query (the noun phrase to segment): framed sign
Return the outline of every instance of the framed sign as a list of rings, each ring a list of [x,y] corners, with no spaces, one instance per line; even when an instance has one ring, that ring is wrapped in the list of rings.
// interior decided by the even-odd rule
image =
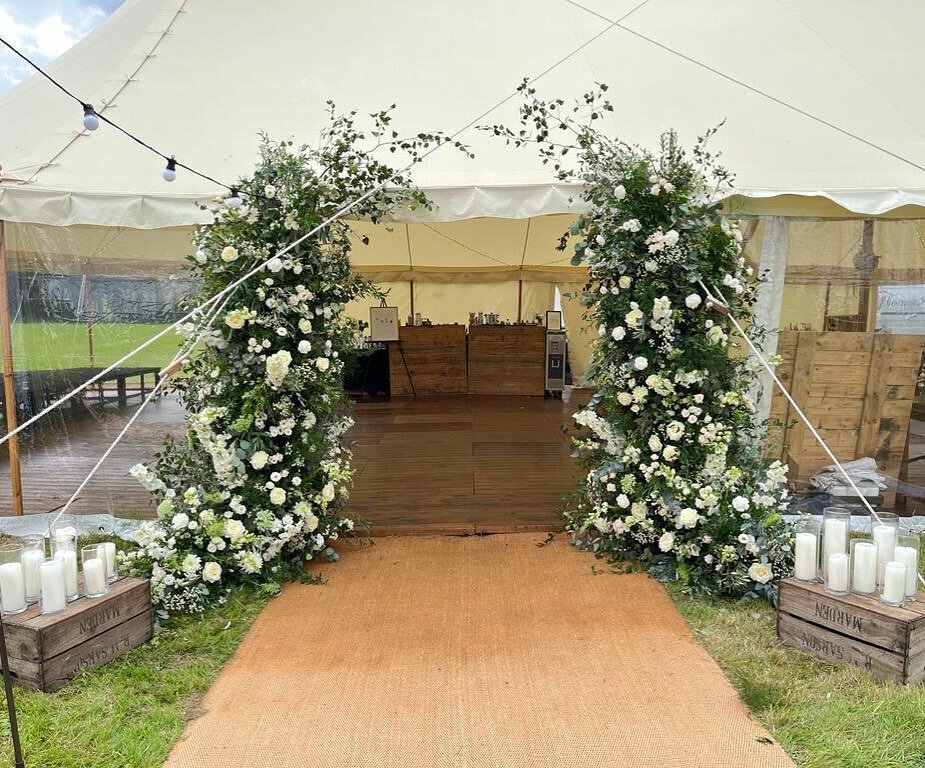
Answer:
[[[399,337],[399,316],[397,307],[380,306],[370,308],[370,339],[373,341],[398,341]]]
[[[546,310],[546,329],[549,331],[562,331],[562,312],[558,310]]]

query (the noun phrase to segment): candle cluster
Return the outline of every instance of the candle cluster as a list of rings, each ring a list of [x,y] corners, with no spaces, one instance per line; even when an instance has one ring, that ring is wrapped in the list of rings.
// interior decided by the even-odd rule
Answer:
[[[67,603],[79,599],[79,590],[76,519],[68,514],[60,524],[53,524],[48,531],[50,557],[46,557],[46,537],[41,535],[27,535],[17,542],[0,544],[0,610],[5,614],[23,613],[30,604],[38,602],[42,613],[54,613],[65,610]],[[117,578],[116,549],[114,542],[103,542],[81,548],[81,560],[83,567],[84,595],[89,598],[98,597],[108,594],[109,584]]]
[[[879,592],[879,599],[886,604],[900,606],[906,601],[915,599],[918,585],[920,538],[919,533],[899,530],[897,515],[881,511],[873,522],[870,540],[850,538],[851,524],[850,509],[830,506],[824,510],[822,524],[810,517],[799,520],[795,525],[795,578],[805,582],[824,581],[827,592],[838,595],[853,593],[874,596]]]

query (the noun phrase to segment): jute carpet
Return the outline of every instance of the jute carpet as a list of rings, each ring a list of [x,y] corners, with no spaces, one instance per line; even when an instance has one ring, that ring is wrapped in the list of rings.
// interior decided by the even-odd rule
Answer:
[[[203,702],[206,714],[192,722],[165,765],[171,768],[265,768],[271,766],[410,768],[476,767],[793,768],[792,762],[753,720],[715,663],[691,635],[662,588],[646,575],[592,574],[593,558],[561,541],[539,548],[537,533],[472,538],[384,538],[373,547],[351,548],[340,563],[324,566],[325,586],[291,585],[266,608]]]

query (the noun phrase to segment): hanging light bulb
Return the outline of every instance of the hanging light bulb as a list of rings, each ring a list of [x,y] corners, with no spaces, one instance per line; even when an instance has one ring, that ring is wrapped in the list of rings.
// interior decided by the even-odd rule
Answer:
[[[229,206],[235,208],[239,208],[242,204],[242,199],[240,196],[239,190],[236,188],[231,188],[231,194],[227,201]]]
[[[176,169],[176,159],[172,157],[167,161],[167,165],[162,174],[165,181],[172,182],[176,179],[177,174]]]
[[[90,131],[95,131],[99,126],[99,119],[92,105],[88,104],[83,104],[84,113],[83,120],[84,128]]]

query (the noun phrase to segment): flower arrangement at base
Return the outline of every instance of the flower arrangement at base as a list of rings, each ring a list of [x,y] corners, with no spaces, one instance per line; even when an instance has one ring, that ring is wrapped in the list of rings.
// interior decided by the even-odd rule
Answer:
[[[575,241],[573,265],[587,265],[588,279],[581,296],[586,318],[597,331],[588,378],[597,384],[596,394],[573,416],[580,432],[573,442],[587,472],[566,515],[566,526],[578,543],[611,560],[642,560],[659,579],[678,581],[691,592],[776,599],[776,581],[792,567],[792,533],[781,515],[789,505],[784,464],[762,460],[764,428],[757,420],[750,391],[759,363],[742,355],[727,315],[711,310],[703,285],[721,292],[732,315],[746,322],[757,294],[757,280],[741,253],[743,239],[737,227],[723,218],[716,200],[731,179],[707,151],[708,132],[687,155],[672,132],[663,135],[657,153],[612,140],[592,126],[611,106],[604,97],[605,85],[571,109],[561,100],[541,101],[525,82],[521,113],[524,131],[495,126],[490,129],[513,145],[537,144],[544,162],[552,164],[562,180],[581,181],[587,212],[576,221],[568,235]],[[576,169],[563,167],[569,155],[577,157]]]
[[[198,612],[238,584],[274,585],[303,574],[304,562],[320,556],[337,557],[330,543],[354,528],[344,511],[351,476],[350,453],[341,439],[353,423],[341,378],[345,357],[355,353],[359,324],[344,314],[345,304],[365,295],[379,295],[372,285],[352,272],[349,256],[353,246],[349,224],[338,218],[279,258],[274,255],[360,197],[350,216],[375,222],[402,207],[427,205],[423,194],[411,187],[409,177],[373,156],[376,150],[396,152],[415,163],[424,149],[449,141],[440,134],[420,134],[404,140],[391,128],[391,109],[372,115],[373,127],[365,133],[355,125],[355,113],[338,115],[331,104],[330,121],[318,149],[262,140],[260,161],[253,175],[239,184],[245,206],[216,206],[214,222],[198,229],[188,271],[202,286],[190,305],[198,306],[261,263],[267,266],[228,295],[209,330],[204,324],[208,309],[180,330],[189,337],[203,335],[204,349],[187,359],[177,385],[186,409],[187,439],[167,442],[152,466],[136,465],[131,472],[157,499],[157,519],[143,525],[136,535],[138,549],[123,556],[123,566],[131,573],[150,576],[154,604],[163,612]]]

